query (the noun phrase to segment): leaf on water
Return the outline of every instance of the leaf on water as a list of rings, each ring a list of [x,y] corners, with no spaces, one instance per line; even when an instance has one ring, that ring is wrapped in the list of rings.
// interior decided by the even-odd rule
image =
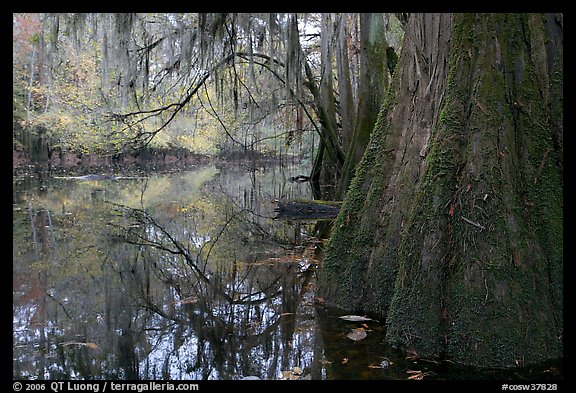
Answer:
[[[281,371],[281,378],[279,379],[286,380],[296,380],[300,378],[300,375],[295,374],[292,370],[288,370],[284,371]]]
[[[194,304],[198,302],[198,298],[194,296],[190,297],[173,302],[173,304],[178,305],[190,304]]]
[[[426,376],[432,374],[431,372],[423,372],[419,370],[407,370],[407,373],[411,374],[413,374],[408,377],[408,380],[421,380]]]
[[[406,355],[405,359],[408,360],[415,360],[419,359],[419,356],[417,352],[411,349],[407,349],[409,350],[406,350]]]
[[[340,316],[339,318],[347,321],[358,322],[373,321],[378,322],[378,321],[373,319],[361,316],[355,315],[343,315],[345,316]]]
[[[366,338],[367,334],[364,328],[358,328],[356,329],[352,329],[352,331],[346,336],[350,339],[356,342]]]
[[[379,363],[373,363],[368,366],[369,368],[380,369],[388,368],[389,366],[393,364],[390,360],[386,359],[384,359]]]
[[[98,345],[94,343],[88,342],[87,343],[72,341],[67,341],[69,342],[64,342],[59,345],[65,346],[74,345],[81,346],[85,346],[91,349],[97,349],[98,347]]]

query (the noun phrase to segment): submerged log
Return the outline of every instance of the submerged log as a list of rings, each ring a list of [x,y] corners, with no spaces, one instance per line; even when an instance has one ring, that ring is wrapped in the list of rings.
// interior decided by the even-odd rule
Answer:
[[[297,175],[299,176],[293,176],[288,179],[292,182],[307,182],[311,180],[309,176],[301,175]]]
[[[340,209],[341,202],[337,202],[316,200],[275,200],[276,206],[275,211],[277,214],[276,219],[292,219],[296,220],[309,219],[332,219],[336,217]]]

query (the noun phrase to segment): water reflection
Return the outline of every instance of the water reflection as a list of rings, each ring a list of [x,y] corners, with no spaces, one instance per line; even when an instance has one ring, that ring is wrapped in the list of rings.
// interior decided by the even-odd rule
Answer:
[[[236,379],[251,375],[275,380],[281,371],[300,366],[308,375],[321,378],[318,352],[321,348],[315,335],[314,310],[310,288],[316,264],[313,224],[293,223],[272,220],[274,198],[308,197],[308,184],[286,182],[284,172],[276,168],[251,171],[240,168],[217,169],[213,166],[191,171],[172,174],[155,174],[143,179],[116,181],[81,181],[66,179],[49,179],[38,193],[15,179],[14,210],[14,378],[85,379]]]
[[[81,181],[66,179],[41,179],[40,185],[27,177],[14,177],[13,262],[13,377],[19,379],[238,379],[250,377],[269,379],[405,379],[411,376],[407,371],[419,370],[428,377],[446,378],[454,374],[433,363],[419,362],[385,346],[383,322],[349,322],[338,318],[343,312],[326,309],[314,295],[315,276],[322,245],[315,223],[274,220],[274,199],[310,197],[309,184],[289,182],[289,176],[302,172],[295,168],[253,168],[208,166],[189,171],[113,181]],[[537,371],[537,378],[556,378],[560,372],[547,364]],[[361,340],[351,340],[347,334],[356,329],[367,333]],[[478,378],[478,370],[457,371],[461,377]]]

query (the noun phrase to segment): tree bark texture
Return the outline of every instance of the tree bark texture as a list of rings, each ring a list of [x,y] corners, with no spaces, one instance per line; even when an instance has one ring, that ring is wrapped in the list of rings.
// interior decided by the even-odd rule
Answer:
[[[562,71],[563,47],[563,16],[551,14],[415,14],[409,16],[398,68],[368,146],[335,224],[320,276],[319,294],[328,302],[347,309],[383,315],[387,322],[387,339],[391,344],[416,351],[421,356],[447,358],[461,363],[493,367],[507,367],[561,357],[562,353],[563,289]]]
[[[354,126],[353,137],[347,149],[347,153],[337,191],[337,196],[342,199],[354,174],[354,170],[360,161],[368,144],[389,84],[387,58],[386,52],[388,45],[385,36],[384,14],[374,13],[364,13],[359,16],[360,24],[360,71],[357,88],[358,96],[358,104]]]
[[[348,151],[352,142],[354,126],[355,107],[352,87],[350,67],[350,58],[348,54],[350,48],[348,36],[348,27],[349,21],[347,17],[341,13],[336,16],[337,23],[336,24],[337,27],[335,33],[336,39],[336,67],[338,79],[338,89],[341,124],[342,145],[343,151]]]

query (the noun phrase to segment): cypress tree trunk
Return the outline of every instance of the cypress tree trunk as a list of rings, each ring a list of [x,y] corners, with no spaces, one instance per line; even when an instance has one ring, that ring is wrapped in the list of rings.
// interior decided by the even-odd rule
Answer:
[[[347,148],[347,156],[343,168],[337,191],[337,196],[342,199],[349,185],[356,167],[362,157],[367,146],[386,93],[389,82],[386,51],[388,47],[385,37],[385,28],[383,14],[375,13],[362,13],[360,17],[360,72],[357,89],[358,93],[358,104],[354,126],[354,132],[352,140]]]
[[[562,356],[562,268],[563,264],[562,137],[562,79],[563,37],[561,16],[524,14],[417,14],[409,16],[405,39],[394,80],[367,149],[337,219],[320,276],[320,293],[327,301],[348,309],[385,315],[387,322],[387,338],[392,344],[412,349],[422,356],[437,356],[480,366],[513,366]]]
[[[341,131],[342,147],[344,151],[348,151],[352,142],[354,127],[354,120],[355,108],[350,71],[349,44],[347,28],[349,21],[349,17],[345,14],[338,14],[336,17],[336,29],[335,33],[336,39],[335,57],[338,82],[339,105],[341,122]]]

